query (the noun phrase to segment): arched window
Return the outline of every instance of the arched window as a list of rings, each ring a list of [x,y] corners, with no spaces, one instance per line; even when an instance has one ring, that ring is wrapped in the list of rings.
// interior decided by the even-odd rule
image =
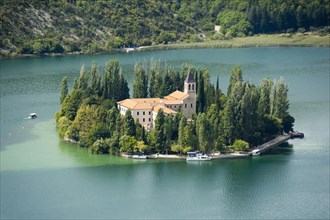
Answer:
[[[192,84],[192,90],[194,90],[194,84]]]
[[[189,83],[188,90],[191,90],[191,85]]]

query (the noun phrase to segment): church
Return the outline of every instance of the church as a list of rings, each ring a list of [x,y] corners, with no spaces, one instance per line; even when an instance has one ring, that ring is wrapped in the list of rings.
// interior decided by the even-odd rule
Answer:
[[[127,99],[117,102],[119,111],[121,115],[125,115],[126,112],[129,108],[131,111],[132,117],[136,120],[149,132],[154,126],[156,117],[159,109],[163,109],[164,115],[175,114],[180,111],[186,118],[190,118],[194,112],[196,114],[196,82],[193,74],[189,71],[186,78],[184,82],[184,92],[178,91],[178,90],[168,95],[163,98],[145,98]]]

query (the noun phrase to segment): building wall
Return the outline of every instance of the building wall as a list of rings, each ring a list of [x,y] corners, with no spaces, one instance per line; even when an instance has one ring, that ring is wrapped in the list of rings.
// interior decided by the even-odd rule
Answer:
[[[147,128],[152,128],[153,124],[153,119],[151,110],[147,109],[133,110],[131,109],[132,116],[135,122],[137,119],[139,123],[147,130],[149,129]],[[119,105],[118,104],[118,108],[120,112],[120,114],[124,116],[127,110],[127,108]]]
[[[182,111],[184,115],[187,119],[190,118],[191,118],[192,114],[196,113],[196,83],[193,83],[195,82],[189,83],[185,82],[184,87],[184,92],[188,94],[190,96],[186,98],[183,101]]]
[[[148,129],[149,126],[152,126],[153,121],[152,118],[152,114],[151,109],[143,109],[139,110],[132,110],[132,116],[136,121],[138,118],[138,122],[146,129]]]
[[[188,97],[183,100],[182,111],[183,115],[188,119],[189,118],[191,118],[192,114],[196,113],[196,99],[193,97],[190,96]]]

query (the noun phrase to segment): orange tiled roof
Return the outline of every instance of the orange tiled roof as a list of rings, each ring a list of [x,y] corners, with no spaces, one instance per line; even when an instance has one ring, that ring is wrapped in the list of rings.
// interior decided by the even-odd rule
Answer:
[[[176,99],[172,99],[170,100],[164,99],[162,100],[164,104],[171,105],[177,105],[182,104],[182,100],[178,99],[180,100]]]
[[[153,106],[159,103],[162,100],[159,98],[142,98],[140,99],[126,99],[122,101],[118,102],[118,104],[127,108],[132,109],[151,109],[152,107]]]
[[[152,111],[156,113],[158,112],[158,110],[162,108],[165,115],[166,114],[176,114],[177,112],[170,109],[162,105],[158,104],[159,105],[154,106]]]
[[[165,99],[155,98],[148,98],[130,99],[126,99],[122,101],[118,102],[118,104],[122,106],[133,110],[142,109],[152,109],[153,106],[161,104],[174,105],[182,104],[182,100],[189,96],[188,94],[182,92],[178,90],[163,98]],[[167,112],[173,111],[170,113],[177,113],[169,108],[170,111]],[[162,106],[165,108],[167,107]]]
[[[183,92],[177,90],[177,91],[174,92],[170,94],[169,95],[164,97],[164,99],[170,100],[174,100],[179,99],[181,100],[189,96],[189,95]]]

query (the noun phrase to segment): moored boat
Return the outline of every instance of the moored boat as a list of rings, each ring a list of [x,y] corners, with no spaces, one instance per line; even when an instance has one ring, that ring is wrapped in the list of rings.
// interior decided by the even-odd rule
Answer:
[[[205,154],[200,153],[196,152],[188,152],[187,155],[186,161],[210,161],[212,158]]]
[[[132,159],[147,159],[148,158],[147,155],[146,155],[143,153],[138,153],[140,154],[136,154],[132,156]]]
[[[254,156],[259,156],[260,154],[260,150],[259,149],[255,149],[251,151],[253,157]]]

